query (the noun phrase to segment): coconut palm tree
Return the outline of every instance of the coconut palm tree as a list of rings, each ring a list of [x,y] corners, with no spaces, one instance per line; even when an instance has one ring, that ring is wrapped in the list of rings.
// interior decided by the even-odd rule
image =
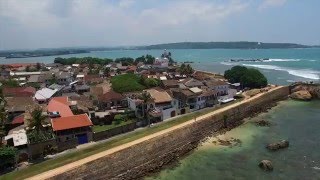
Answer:
[[[5,122],[7,120],[8,114],[7,116],[7,111],[5,110],[6,102],[4,98],[2,97],[0,97],[0,146],[2,143],[2,138],[6,135],[5,132],[4,126]]]
[[[105,68],[104,71],[104,76],[109,77],[110,76],[110,72],[111,72],[110,68]]]
[[[153,100],[151,96],[148,92],[144,91],[143,91],[139,98],[139,99],[143,100],[143,105],[142,103],[143,111],[143,117],[147,119],[148,121],[148,126],[150,126],[150,119],[148,114],[149,108],[148,110],[148,106],[152,101],[153,103]]]
[[[29,123],[29,128],[31,129],[35,129],[38,134],[39,132],[44,130],[43,125],[46,118],[47,117],[42,114],[42,109],[39,107],[38,107],[31,112],[31,117],[32,118],[28,119]]]

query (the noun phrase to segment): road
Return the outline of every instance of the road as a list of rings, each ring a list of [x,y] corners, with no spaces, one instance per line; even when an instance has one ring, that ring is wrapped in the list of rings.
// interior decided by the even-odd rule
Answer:
[[[195,122],[195,121],[189,121],[185,122],[167,129],[158,132],[133,141],[113,148],[104,151],[96,154],[71,163],[65,165],[48,171],[29,178],[27,179],[32,180],[47,179],[71,170],[76,168],[82,165],[98,159],[109,155],[132,146],[162,135],[183,127],[191,124]],[[261,93],[251,98],[248,98],[240,102],[232,104],[228,106],[222,108],[201,116],[197,117],[196,121],[199,122],[200,121],[227,110],[228,110],[237,106],[244,103],[250,102],[258,98],[264,94],[265,93]],[[278,86],[269,91],[272,91],[280,88],[283,86]]]

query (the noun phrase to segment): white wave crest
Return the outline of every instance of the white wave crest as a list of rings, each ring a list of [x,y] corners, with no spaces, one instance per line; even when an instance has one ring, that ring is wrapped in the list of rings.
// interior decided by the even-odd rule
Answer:
[[[320,79],[319,74],[320,76],[320,72],[319,71],[315,71],[307,69],[298,69],[300,70],[293,69],[282,67],[271,65],[261,65],[245,64],[241,64],[245,66],[260,68],[261,69],[267,69],[272,70],[283,71],[287,72],[292,75],[305,78],[308,79],[318,80]]]
[[[297,62],[301,60],[299,59],[270,59],[266,60],[263,60],[263,62]]]
[[[291,80],[287,80],[287,82],[292,83],[296,82],[297,81]]]
[[[320,170],[320,167],[314,166],[316,167],[311,167],[316,170]]]
[[[234,63],[224,62],[221,62],[221,64],[229,66],[233,66],[237,64]]]

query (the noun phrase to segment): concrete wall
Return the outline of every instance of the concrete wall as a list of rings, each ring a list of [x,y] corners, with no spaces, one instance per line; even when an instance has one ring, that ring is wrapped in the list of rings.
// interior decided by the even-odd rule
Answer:
[[[93,141],[97,141],[109,138],[116,135],[132,131],[136,128],[136,122],[131,123],[126,125],[120,126],[115,128],[100,132],[93,133]]]
[[[112,154],[81,166],[68,172],[56,176],[52,179],[72,179],[76,178],[87,179],[136,179],[142,177],[151,172],[159,171],[161,167],[175,160],[179,157],[189,152],[197,146],[205,138],[216,132],[220,132],[223,128],[223,116],[227,114],[229,127],[240,124],[242,119],[264,110],[273,105],[278,101],[287,98],[289,91],[289,87],[284,87],[275,91],[269,92],[255,100],[254,102],[244,103],[231,109],[215,115],[205,120],[196,122],[182,128],[172,131],[168,133],[143,142]]]
[[[28,144],[28,150],[29,158],[34,159],[38,158],[43,156],[44,149],[48,146],[56,147],[57,145],[56,141],[55,139],[51,139],[51,140],[44,141],[44,142]]]

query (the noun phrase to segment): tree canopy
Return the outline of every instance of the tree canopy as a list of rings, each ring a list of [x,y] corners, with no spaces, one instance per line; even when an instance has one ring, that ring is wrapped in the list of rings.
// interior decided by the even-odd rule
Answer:
[[[194,69],[190,66],[192,65],[188,64],[187,65],[183,63],[182,65],[181,63],[181,65],[178,69],[179,72],[184,75],[191,75],[194,71]]]
[[[160,85],[160,80],[153,78],[142,78],[143,82],[142,80],[143,85],[147,87],[147,88],[156,87]]]
[[[106,58],[102,59],[103,58],[88,57],[84,57],[80,58],[76,57],[66,58],[57,57],[56,59],[55,57],[54,63],[59,63],[64,65],[81,64],[98,64],[105,65],[110,63],[114,61],[111,59]]]
[[[224,76],[230,83],[239,83],[241,78],[246,72],[248,69],[246,67],[242,66],[235,66],[233,67],[229,70],[225,71]]]
[[[224,77],[231,83],[238,83],[240,82],[243,87],[254,88],[259,88],[267,86],[268,82],[267,79],[259,70],[251,68],[247,68],[242,66],[234,66],[229,70],[225,71]]]
[[[116,58],[115,61],[116,63],[120,63],[124,66],[132,65],[134,63],[134,59],[130,57],[124,57],[120,58]]]
[[[151,55],[147,54],[145,57],[144,55],[135,59],[135,63],[138,64],[136,63],[143,62],[145,64],[153,64],[155,59],[156,58]]]

